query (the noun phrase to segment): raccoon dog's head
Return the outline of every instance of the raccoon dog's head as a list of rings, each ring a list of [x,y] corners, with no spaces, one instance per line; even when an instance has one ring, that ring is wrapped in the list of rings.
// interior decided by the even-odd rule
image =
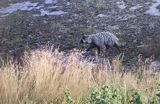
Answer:
[[[83,36],[80,41],[80,43],[85,44],[90,44],[92,42],[89,40],[92,40],[88,37],[90,36]]]

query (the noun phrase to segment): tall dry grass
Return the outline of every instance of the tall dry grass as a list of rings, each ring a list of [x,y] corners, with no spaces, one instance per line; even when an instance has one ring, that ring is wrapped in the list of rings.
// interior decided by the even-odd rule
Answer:
[[[62,97],[65,89],[69,89],[72,96],[76,99],[87,94],[89,88],[94,85],[98,85],[103,82],[113,83],[121,86],[126,89],[131,89],[133,88],[141,90],[152,89],[156,86],[155,82],[157,77],[151,77],[145,76],[140,81],[136,76],[131,73],[124,73],[122,77],[122,72],[116,71],[110,71],[106,70],[106,66],[100,65],[96,65],[90,62],[84,61],[79,61],[79,53],[73,53],[66,59],[63,54],[56,50],[52,53],[52,49],[38,49],[40,50],[35,50],[25,54],[23,58],[24,64],[25,65],[21,66],[12,61],[10,61],[6,64],[1,67],[0,72],[0,104],[43,104],[47,102],[54,102]],[[121,62],[118,57],[112,61],[115,70],[118,70],[121,66]]]

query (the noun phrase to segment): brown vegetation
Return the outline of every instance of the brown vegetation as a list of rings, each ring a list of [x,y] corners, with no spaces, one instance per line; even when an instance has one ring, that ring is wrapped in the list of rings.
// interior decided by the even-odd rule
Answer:
[[[26,53],[23,59],[25,64],[22,66],[18,65],[14,62],[10,61],[6,64],[1,67],[0,72],[0,104],[25,104],[29,101],[31,101],[44,104],[46,102],[54,102],[62,98],[65,89],[69,89],[72,96],[77,99],[78,98],[87,95],[88,90],[91,86],[98,85],[104,81],[111,84],[119,85],[123,88],[128,89],[137,89],[142,91],[145,90],[153,90],[156,86],[156,82],[155,82],[157,77],[150,77],[145,75],[141,76],[144,78],[139,79],[135,74],[129,73],[124,73],[122,78],[122,73],[116,70],[112,71],[106,70],[105,66],[96,65],[90,62],[84,61],[78,61],[79,53],[72,53],[68,58],[67,64],[64,64],[63,59],[64,61],[63,54],[55,50],[53,53],[50,48],[50,50],[44,49],[32,51],[30,53]],[[112,63],[113,63],[115,69],[121,66],[120,59],[118,62],[118,58],[115,58]]]

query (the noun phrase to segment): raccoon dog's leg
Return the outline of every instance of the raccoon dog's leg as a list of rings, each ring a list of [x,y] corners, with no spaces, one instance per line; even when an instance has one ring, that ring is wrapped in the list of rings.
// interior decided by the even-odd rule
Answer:
[[[101,50],[99,46],[96,46],[97,50],[98,57],[100,54],[100,52]]]
[[[109,45],[105,45],[105,47],[106,53],[110,47]],[[104,53],[104,57],[108,57],[108,54]]]
[[[106,45],[106,50],[108,50],[110,46],[108,45]]]
[[[88,48],[86,50],[87,52],[92,49],[96,47],[94,46],[96,45],[90,44]]]
[[[114,47],[118,49],[119,52],[121,52],[121,51],[118,45],[116,44],[114,44]]]
[[[96,46],[97,50],[95,55],[96,57],[97,60],[100,55],[100,52],[101,50],[99,46]]]
[[[96,58],[97,60],[100,55],[100,47],[99,47],[95,45],[95,46],[97,49],[95,54]]]

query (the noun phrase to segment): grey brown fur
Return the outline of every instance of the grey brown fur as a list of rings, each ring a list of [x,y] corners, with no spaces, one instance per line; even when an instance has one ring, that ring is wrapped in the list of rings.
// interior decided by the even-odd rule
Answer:
[[[87,36],[83,36],[81,40],[80,39],[80,43],[89,44],[89,47],[85,50],[88,51],[93,48],[97,48],[98,53],[99,55],[101,50],[102,52],[102,49],[106,48],[107,49],[110,47],[114,47],[118,49],[119,53],[120,52],[119,45],[120,47],[119,39],[113,34],[109,32],[102,32],[94,34]]]

